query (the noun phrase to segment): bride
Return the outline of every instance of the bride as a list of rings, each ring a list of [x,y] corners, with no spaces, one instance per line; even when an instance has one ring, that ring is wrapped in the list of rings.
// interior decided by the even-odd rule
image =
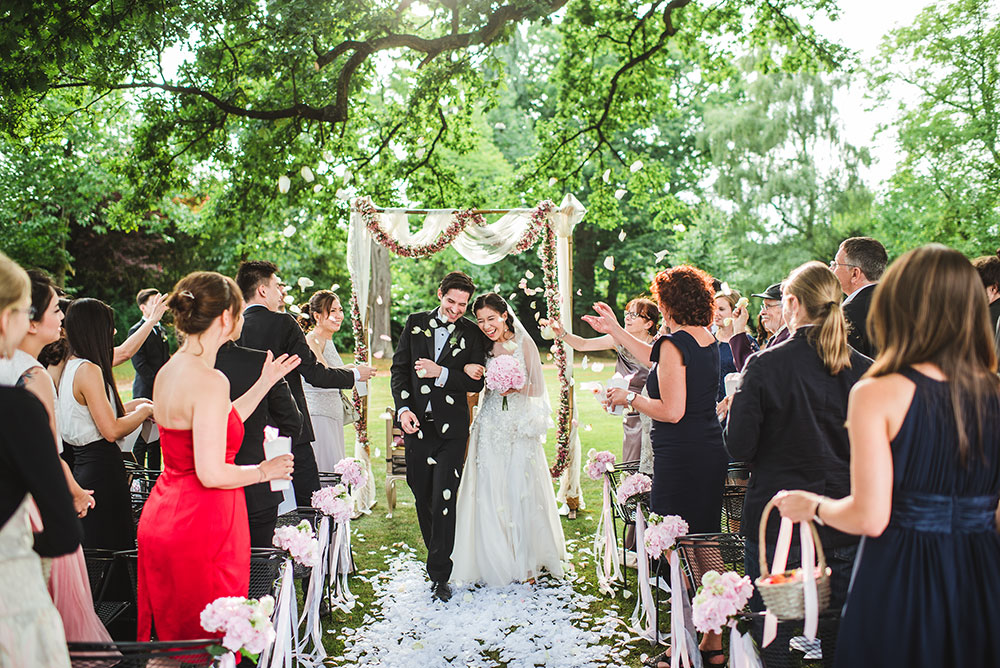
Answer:
[[[502,355],[513,355],[525,371],[526,382],[521,389],[501,394],[488,388],[484,390],[478,414],[471,427],[465,471],[457,495],[453,580],[466,583],[483,582],[491,586],[533,581],[543,570],[556,577],[562,577],[565,554],[564,538],[543,446],[552,420],[538,352],[533,341],[499,295],[488,293],[476,299],[472,307],[480,329],[493,343],[487,354],[487,367],[468,365],[465,372],[476,379],[482,377],[493,360]]]

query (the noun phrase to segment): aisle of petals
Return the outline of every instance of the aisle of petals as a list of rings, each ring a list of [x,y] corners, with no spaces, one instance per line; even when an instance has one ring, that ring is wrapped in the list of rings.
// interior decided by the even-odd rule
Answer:
[[[455,586],[453,599],[446,605],[432,600],[424,565],[416,559],[413,547],[393,548],[384,570],[366,576],[376,594],[369,613],[358,628],[340,630],[345,654],[334,664],[344,666],[424,667],[428,668],[456,666],[491,667],[501,663],[511,668],[542,666],[555,668],[619,666],[632,651],[625,645],[633,639],[624,629],[624,622],[613,614],[594,619],[588,610],[597,598],[574,591],[571,581],[544,581],[535,586],[516,584],[501,588]]]

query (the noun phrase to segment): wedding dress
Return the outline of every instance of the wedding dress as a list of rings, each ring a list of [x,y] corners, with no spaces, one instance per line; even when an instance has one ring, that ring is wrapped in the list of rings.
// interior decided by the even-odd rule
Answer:
[[[545,571],[558,578],[563,576],[562,561],[566,558],[563,532],[557,511],[552,480],[543,446],[552,420],[537,349],[520,324],[516,321],[514,345],[499,352],[513,355],[526,370],[527,381],[523,390],[507,395],[507,408],[503,407],[503,395],[488,389],[484,389],[478,414],[471,427],[465,470],[459,487],[456,508],[456,538],[452,558],[454,565],[452,580],[463,583],[483,582],[492,587],[530,580]]]

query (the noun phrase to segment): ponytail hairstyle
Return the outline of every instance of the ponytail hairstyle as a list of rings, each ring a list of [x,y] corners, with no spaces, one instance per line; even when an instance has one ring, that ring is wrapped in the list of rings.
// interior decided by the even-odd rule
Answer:
[[[338,295],[334,292],[330,290],[319,290],[310,297],[309,301],[300,306],[301,313],[298,319],[300,326],[305,332],[315,327],[316,323],[316,316],[319,314],[328,315],[331,311],[335,302],[339,301]]]
[[[106,387],[110,390],[111,400],[119,416],[123,416],[125,412],[112,373],[114,338],[114,312],[112,308],[100,300],[89,298],[81,298],[73,301],[67,310],[64,323],[70,354],[96,364],[101,370]]]
[[[807,324],[815,325],[806,335],[831,375],[837,375],[842,369],[851,367],[850,350],[847,341],[847,322],[841,306],[842,291],[839,279],[827,266],[813,260],[793,270],[782,286],[782,294],[796,296],[807,319]]]
[[[472,308],[473,314],[484,308],[488,308],[500,314],[511,334],[515,334],[515,330],[514,321],[508,305],[506,301],[501,296],[494,292],[489,292],[477,297],[473,304]]]
[[[241,291],[234,280],[217,272],[205,271],[191,272],[178,282],[167,299],[167,306],[171,309],[177,331],[187,336],[200,334],[208,329],[214,320],[227,310],[232,314],[234,321],[238,318],[243,302]]]

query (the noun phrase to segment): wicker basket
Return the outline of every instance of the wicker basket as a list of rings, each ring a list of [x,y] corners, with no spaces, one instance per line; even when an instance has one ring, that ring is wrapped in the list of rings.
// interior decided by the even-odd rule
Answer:
[[[765,507],[759,526],[759,553],[760,575],[755,583],[768,611],[772,613],[780,620],[802,620],[805,616],[804,587],[803,581],[769,584],[763,581],[769,576],[765,538],[768,516],[775,506],[773,498]],[[818,612],[824,611],[829,604],[830,596],[830,570],[827,566],[820,538],[813,523],[808,521],[815,547],[819,570],[816,580]]]

